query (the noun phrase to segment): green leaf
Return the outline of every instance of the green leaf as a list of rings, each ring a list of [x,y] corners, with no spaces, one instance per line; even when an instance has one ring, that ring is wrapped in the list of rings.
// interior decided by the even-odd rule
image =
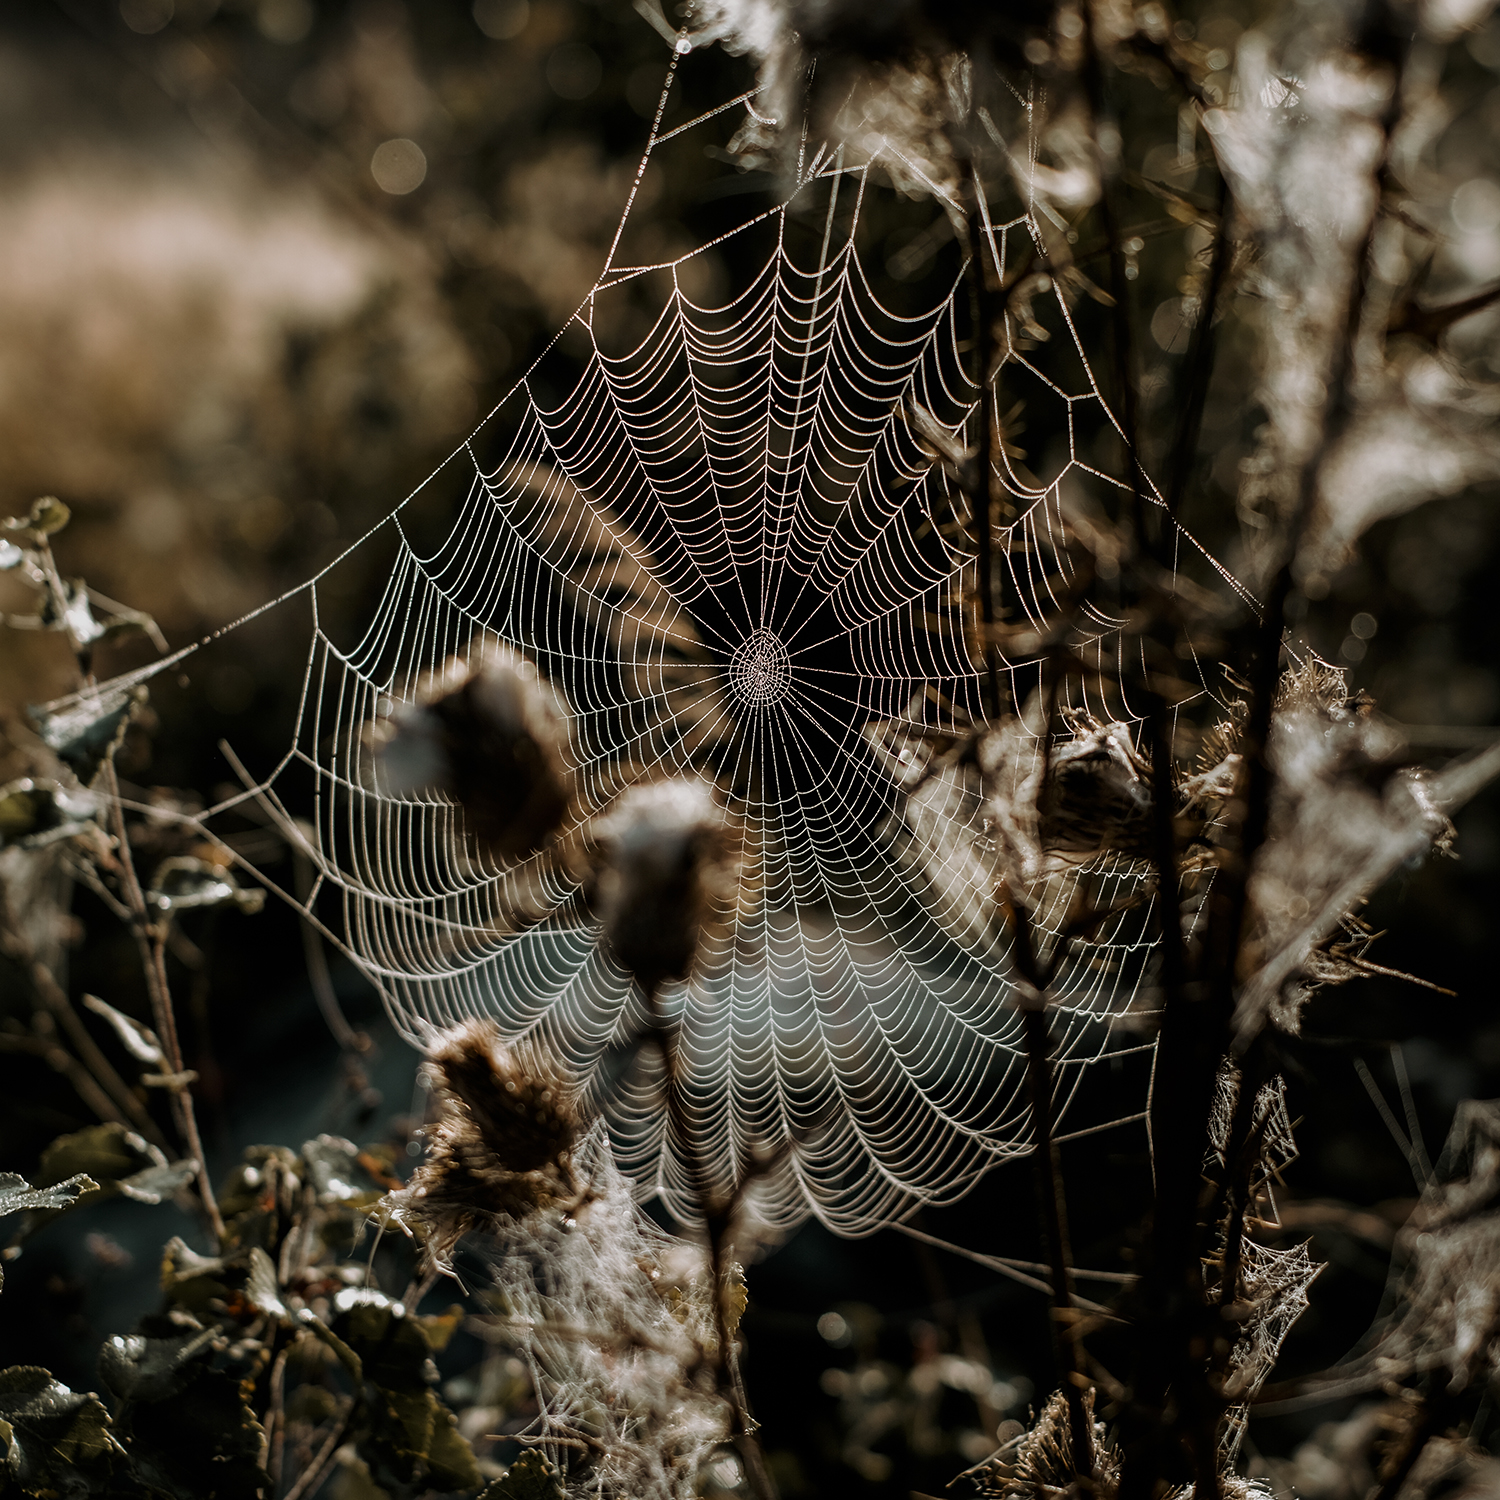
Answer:
[[[467,1314],[465,1308],[459,1304],[452,1304],[444,1313],[420,1316],[416,1320],[423,1331],[432,1350],[438,1352],[446,1348],[453,1335],[461,1326]]]
[[[12,1173],[0,1173],[0,1217],[27,1210],[61,1210],[73,1206],[84,1193],[98,1190],[99,1184],[84,1173],[79,1173],[62,1182],[43,1188],[34,1188],[21,1177]]]
[[[3,1451],[3,1473],[24,1494],[52,1500],[86,1496],[102,1487],[121,1448],[111,1433],[111,1417],[95,1395],[75,1393],[39,1367],[17,1366],[0,1371],[0,1447]]]
[[[559,1473],[540,1450],[531,1449],[521,1455],[502,1478],[491,1482],[480,1494],[477,1500],[566,1500]]]
[[[479,1485],[482,1477],[478,1469],[471,1446],[458,1430],[455,1416],[443,1403],[429,1393],[434,1412],[426,1457],[428,1482],[435,1488],[445,1491],[468,1490]]]
[[[71,510],[55,496],[43,496],[34,502],[26,524],[29,529],[42,535],[52,535],[65,528],[71,519]]]
[[[173,1500],[255,1500],[270,1481],[258,1464],[264,1432],[247,1402],[244,1387],[228,1374],[197,1364],[190,1366],[190,1382],[167,1399],[127,1403],[120,1414],[120,1426],[127,1443],[134,1475],[143,1485]]]
[[[355,1382],[363,1380],[363,1366],[359,1355],[346,1343],[335,1334],[309,1310],[304,1308],[298,1311],[297,1321],[328,1347],[343,1364]]]

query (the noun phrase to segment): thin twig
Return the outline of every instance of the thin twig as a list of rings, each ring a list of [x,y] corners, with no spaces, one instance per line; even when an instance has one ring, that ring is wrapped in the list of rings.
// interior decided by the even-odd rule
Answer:
[[[1095,1464],[1092,1425],[1084,1394],[1088,1366],[1080,1335],[1070,1268],[1072,1258],[1068,1235],[1064,1184],[1053,1128],[1053,1084],[1050,1029],[1046,1014],[1046,995],[1028,912],[1022,903],[1007,900],[1006,907],[1014,938],[1015,963],[1031,993],[1020,1000],[1033,1142],[1034,1178],[1048,1257],[1049,1287],[1053,1302],[1054,1344],[1070,1421],[1073,1472],[1086,1481],[1093,1475]]]
[[[355,1406],[353,1399],[349,1397],[345,1411],[311,1462],[287,1492],[282,1500],[310,1500],[326,1476],[333,1457],[347,1434]]]
[[[725,1372],[730,1372],[727,1397],[734,1421],[733,1439],[754,1488],[763,1500],[776,1500],[777,1489],[763,1458],[743,1387],[733,1374],[733,1354],[723,1300],[727,1275],[726,1245],[734,1207],[733,1199],[727,1205],[716,1201],[696,1144],[696,1134],[683,1101],[679,1074],[677,1029],[661,1013],[656,988],[642,989],[651,1021],[650,1035],[660,1051],[664,1070],[664,1102],[670,1128],[679,1141],[690,1186],[703,1222],[708,1243],[711,1298],[716,1346],[712,1360],[716,1384],[723,1393]]]
[[[166,1139],[144,1106],[121,1077],[95,1042],[48,965],[37,957],[34,949],[17,924],[10,920],[7,902],[4,923],[0,930],[0,949],[23,969],[38,996],[67,1033],[83,1065],[114,1106],[107,1117],[128,1124],[161,1149],[167,1150]],[[89,1099],[90,1107],[98,1111],[95,1103]]]
[[[164,960],[164,936],[151,919],[134,865],[113,762],[106,757],[101,773],[117,841],[122,888],[132,916],[131,929],[137,944],[151,1002],[155,1027],[163,1048],[170,1075],[180,1078],[184,1070]],[[224,1240],[224,1226],[216,1202],[188,1085],[180,1081],[171,1090],[172,1106],[182,1137],[198,1167],[198,1186],[205,1213],[217,1247]]]
[[[1179,517],[1193,471],[1216,353],[1215,323],[1218,305],[1233,256],[1234,244],[1230,234],[1234,205],[1227,175],[1220,170],[1216,231],[1207,285],[1201,297],[1184,364],[1185,399],[1168,466],[1165,503],[1172,518]]]
[[[983,200],[984,189],[971,152],[965,162],[972,202],[966,218],[969,285],[974,329],[975,359],[974,383],[978,391],[978,434],[971,483],[971,515],[974,523],[983,663],[988,685],[989,713],[993,719],[1003,711],[1001,676],[994,636],[997,613],[994,586],[993,442],[997,415],[992,384],[994,377],[993,321],[986,270]]]

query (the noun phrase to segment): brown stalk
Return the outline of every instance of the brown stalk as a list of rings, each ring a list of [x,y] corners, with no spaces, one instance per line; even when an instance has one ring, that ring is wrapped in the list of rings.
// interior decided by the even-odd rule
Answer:
[[[1164,698],[1147,680],[1143,730],[1150,761],[1153,798],[1151,837],[1161,949],[1159,981],[1163,1009],[1151,1111],[1155,1184],[1148,1265],[1139,1288],[1143,1313],[1123,1431],[1125,1454],[1120,1500],[1143,1500],[1152,1492],[1173,1437],[1164,1424],[1172,1390],[1183,1421],[1192,1423],[1196,1495],[1211,1500],[1220,1492],[1213,1419],[1196,1398],[1207,1372],[1191,1357],[1192,1333],[1203,1308],[1199,1172],[1223,1030],[1188,981],[1188,966],[1180,919],[1181,891],[1173,813],[1176,801],[1171,722]],[[1164,564],[1167,538],[1164,524],[1151,525],[1141,464],[1129,284],[1114,199],[1117,162],[1100,151],[1100,210],[1109,251],[1116,378],[1130,486],[1135,562]],[[1089,5],[1083,33],[1083,83],[1096,137],[1108,118],[1096,7]],[[1158,617],[1150,635],[1169,646],[1170,621]],[[1180,442],[1196,444],[1197,417],[1189,428],[1186,413]],[[1200,364],[1211,370],[1212,345],[1199,341]]]
[[[277,1353],[272,1366],[268,1384],[269,1405],[263,1428],[263,1438],[261,1448],[261,1465],[270,1476],[272,1496],[280,1488],[284,1458],[285,1426],[284,1406],[285,1384],[285,1371],[291,1345],[287,1344]]]
[[[1170,1012],[1164,1016],[1153,1099],[1153,1139],[1158,1144],[1157,1220],[1153,1227],[1153,1270],[1148,1276],[1148,1308],[1154,1299],[1159,1328],[1143,1341],[1143,1371],[1136,1388],[1137,1420],[1163,1408],[1174,1379],[1197,1388],[1203,1382],[1192,1352],[1196,1322],[1192,1303],[1201,1303],[1201,1163],[1206,1153],[1213,1073],[1229,1045],[1228,1032],[1250,914],[1249,878],[1255,859],[1268,837],[1274,776],[1267,757],[1287,605],[1295,589],[1294,567],[1301,539],[1315,507],[1324,463],[1353,416],[1352,377],[1363,312],[1375,223],[1373,216],[1353,264],[1342,335],[1332,349],[1320,440],[1300,471],[1296,505],[1287,523],[1280,561],[1268,590],[1248,672],[1251,708],[1243,733],[1244,779],[1238,819],[1231,812],[1227,832],[1237,846],[1237,858],[1224,865],[1210,895],[1204,965],[1206,992],[1190,1027],[1178,1028]],[[1128,1450],[1120,1500],[1145,1500],[1158,1476],[1160,1445],[1147,1440]],[[1400,65],[1384,121],[1386,152],[1400,115]],[[1202,1473],[1213,1444],[1201,1431],[1195,1444]]]
[[[332,1428],[327,1438],[309,1465],[303,1470],[282,1500],[309,1500],[327,1476],[335,1454],[347,1435],[355,1407],[354,1401],[349,1399],[345,1412]]]
[[[733,1418],[733,1439],[754,1489],[762,1500],[776,1500],[778,1492],[755,1434],[756,1426],[731,1353],[730,1337],[724,1309],[728,1242],[737,1199],[717,1200],[696,1143],[696,1134],[681,1095],[677,1027],[667,1021],[660,1011],[657,989],[641,987],[651,1019],[649,1035],[660,1051],[664,1070],[663,1097],[670,1128],[680,1143],[689,1184],[704,1225],[708,1246],[713,1316],[716,1347],[712,1361],[716,1386],[727,1398]]]
[[[998,414],[993,387],[994,365],[993,309],[991,304],[985,260],[988,239],[984,231],[983,188],[971,153],[964,159],[972,202],[966,218],[968,272],[975,345],[975,385],[979,393],[979,425],[974,464],[976,470],[969,485],[972,515],[976,534],[976,561],[984,670],[988,680],[989,714],[993,719],[1003,712],[1004,699],[995,636],[997,614],[994,587],[993,445]]]
[[[1034,1177],[1046,1244],[1056,1357],[1069,1414],[1074,1472],[1087,1480],[1095,1467],[1091,1425],[1083,1396],[1088,1381],[1071,1281],[1065,1194],[1057,1148],[1053,1138],[1051,1040],[1045,1009],[1049,975],[1043,976],[1024,905],[1005,901],[1014,936],[1017,967],[1034,993],[1022,1009],[1033,1142]],[[967,216],[970,289],[974,320],[980,424],[975,466],[969,478],[972,514],[975,518],[980,611],[991,715],[998,717],[1004,706],[995,641],[996,602],[994,598],[992,456],[998,413],[993,378],[993,322],[984,257],[987,246],[983,231],[982,188],[971,152],[966,161],[973,206]],[[1048,731],[1043,736],[1044,775],[1056,694],[1049,693]]]
[[[1092,1477],[1095,1466],[1092,1428],[1084,1397],[1088,1369],[1073,1292],[1065,1190],[1053,1127],[1053,1083],[1050,1030],[1046,1014],[1046,979],[1039,964],[1029,917],[1022,904],[1007,901],[1006,905],[1015,941],[1015,965],[1032,993],[1017,1005],[1022,1017],[1027,1066],[1028,1097],[1033,1133],[1034,1177],[1044,1231],[1053,1308],[1054,1346],[1070,1421],[1071,1453],[1075,1474],[1086,1480]]]
[[[152,1006],[154,1022],[170,1075],[181,1080],[184,1069],[164,960],[166,934],[161,924],[152,921],[133,862],[113,760],[106,758],[101,771],[117,842],[122,886]],[[188,1085],[180,1080],[170,1090],[173,1111],[180,1133],[198,1167],[197,1182],[206,1217],[217,1245],[222,1243],[225,1230],[211,1185],[207,1162]]]
[[[1193,471],[1216,353],[1215,317],[1234,253],[1230,229],[1235,205],[1226,175],[1220,171],[1217,210],[1217,224],[1207,286],[1203,294],[1184,363],[1185,402],[1169,461],[1165,503],[1172,518],[1179,517]]]
[[[167,1149],[166,1140],[144,1106],[121,1077],[95,1042],[48,965],[36,957],[34,949],[16,925],[10,921],[7,902],[6,921],[0,936],[0,948],[24,970],[36,993],[67,1034],[84,1068],[111,1104],[110,1113],[101,1117],[127,1124],[160,1148]],[[96,1103],[90,1098],[89,1105],[98,1113]]]

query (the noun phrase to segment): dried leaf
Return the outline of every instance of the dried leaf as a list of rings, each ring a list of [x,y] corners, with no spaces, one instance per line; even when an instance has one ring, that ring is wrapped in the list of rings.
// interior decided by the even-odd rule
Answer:
[[[120,1426],[136,1477],[148,1488],[176,1500],[257,1500],[269,1482],[259,1463],[264,1434],[239,1381],[228,1374],[197,1364],[190,1366],[190,1381],[166,1400],[128,1402],[120,1413]]]
[[[85,1007],[109,1022],[127,1051],[140,1062],[154,1066],[162,1065],[164,1058],[159,1040],[151,1029],[93,995],[83,995],[83,1003]]]
[[[51,714],[35,705],[26,712],[43,740],[87,787],[102,764],[118,748],[129,725],[147,699],[143,687],[86,693],[71,702],[69,706]],[[79,640],[94,640],[105,632],[89,616],[90,634],[75,628]]]
[[[84,1193],[98,1190],[99,1184],[87,1175],[79,1173],[62,1182],[43,1188],[34,1188],[21,1177],[12,1173],[0,1173],[0,1217],[27,1210],[61,1210],[74,1206]]]
[[[87,831],[96,826],[101,804],[93,794],[80,789],[70,789],[51,779],[25,777],[0,787],[0,847],[11,845],[29,849],[39,848]]]
[[[122,1449],[111,1433],[111,1417],[95,1395],[72,1392],[40,1367],[16,1366],[0,1371],[0,1450],[3,1454],[3,1472],[21,1493],[47,1500],[68,1500],[98,1492]]]
[[[173,1163],[154,1165],[120,1180],[117,1185],[124,1196],[148,1204],[158,1204],[171,1197],[193,1180],[197,1172],[197,1163],[188,1157]]]
[[[100,1186],[80,1201],[112,1195],[120,1181],[152,1168],[165,1165],[165,1158],[142,1138],[118,1123],[105,1123],[60,1137],[48,1145],[42,1153],[38,1177],[40,1186],[51,1186],[85,1173]]]
[[[98,1372],[101,1379],[116,1396],[127,1401],[159,1401],[174,1396],[193,1379],[192,1363],[210,1349],[218,1331],[215,1326],[168,1337],[150,1337],[140,1334],[111,1337],[102,1345],[98,1360]]]

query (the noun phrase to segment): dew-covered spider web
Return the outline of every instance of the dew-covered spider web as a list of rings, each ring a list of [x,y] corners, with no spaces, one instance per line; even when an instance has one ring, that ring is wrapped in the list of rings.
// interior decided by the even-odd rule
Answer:
[[[647,269],[610,260],[571,327],[585,351],[565,389],[531,371],[440,471],[356,546],[395,545],[395,560],[358,640],[336,642],[319,622],[324,574],[285,598],[310,601],[313,623],[300,708],[282,760],[247,771],[252,793],[290,828],[300,815],[317,881],[299,905],[311,916],[342,909],[337,940],[379,988],[398,1027],[415,1041],[462,1017],[492,1017],[507,1037],[537,1036],[604,1102],[622,1169],[689,1215],[683,1160],[649,1068],[619,1062],[645,1018],[629,977],[600,942],[578,867],[551,849],[509,866],[476,851],[456,806],[439,793],[394,797],[381,788],[368,729],[450,658],[499,641],[531,658],[564,707],[579,798],[563,846],[634,784],[687,773],[711,778],[732,818],[740,869],[691,982],[669,990],[697,1153],[723,1188],[754,1154],[776,1158],[754,1201],[767,1220],[789,1226],[812,1212],[842,1233],[864,1234],[920,1203],[956,1200],[994,1163],[1029,1150],[1022,1051],[1005,927],[993,906],[980,787],[958,759],[922,781],[935,745],[962,740],[986,714],[973,624],[974,534],[959,485],[928,439],[936,428],[972,441],[977,408],[962,270],[923,308],[892,311],[876,295],[861,232],[876,185],[869,172],[809,148],[791,198],[690,257]],[[1113,504],[1125,485],[1093,456],[1112,423],[1064,296],[1043,282],[1026,315],[1051,338],[1007,345],[1002,402],[1046,407],[1059,441],[1021,463],[1002,445],[995,470],[1015,515],[997,552],[1011,619],[1040,625],[1058,609],[1061,515],[1073,499]],[[1061,1108],[1071,1100],[1088,1064],[1144,1045],[1117,1021],[1139,1001],[1150,965],[1144,909],[1110,918],[1058,976],[1052,1020]],[[649,273],[665,290],[645,337],[619,350],[594,337],[611,304]],[[734,264],[756,266],[717,306],[690,298],[692,261],[732,243]],[[984,252],[1008,275],[1037,245],[1036,222],[1025,211],[988,227]],[[1120,904],[1142,880],[1138,868],[1099,861],[1085,868],[1100,906]],[[441,491],[453,509],[444,540],[419,543],[408,523],[416,502]],[[1119,622],[1094,611],[1084,645],[1118,680]],[[1086,687],[1076,701],[1106,722],[1137,717],[1129,698],[1094,701]],[[1001,664],[1022,699],[1036,662],[1015,652]],[[1055,933],[1070,899],[1064,881],[1036,921]]]

